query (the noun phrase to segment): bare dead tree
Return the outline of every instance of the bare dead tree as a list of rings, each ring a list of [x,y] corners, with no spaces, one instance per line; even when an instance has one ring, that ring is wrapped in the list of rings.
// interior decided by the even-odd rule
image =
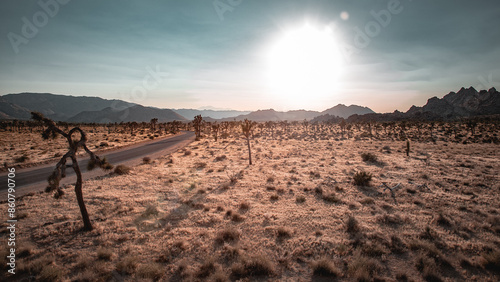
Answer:
[[[91,170],[96,167],[99,167],[104,170],[109,170],[113,168],[113,166],[107,162],[105,158],[101,159],[91,151],[90,151],[86,145],[87,137],[84,131],[78,127],[75,127],[67,133],[57,127],[54,121],[44,117],[42,114],[36,112],[32,112],[32,119],[43,123],[46,128],[42,134],[43,139],[56,138],[59,134],[67,139],[69,147],[68,152],[64,154],[56,166],[53,172],[48,179],[49,186],[47,187],[46,192],[56,191],[54,195],[57,198],[61,197],[64,193],[59,186],[60,180],[66,176],[66,168],[71,167],[75,171],[77,178],[75,185],[75,192],[84,225],[84,230],[88,231],[92,231],[92,225],[84,202],[82,190],[82,174],[76,158],[77,151],[81,148],[90,156],[90,158],[87,169]],[[75,133],[79,133],[81,137],[78,141],[72,139]],[[72,163],[71,165],[66,165],[67,159],[71,159]]]

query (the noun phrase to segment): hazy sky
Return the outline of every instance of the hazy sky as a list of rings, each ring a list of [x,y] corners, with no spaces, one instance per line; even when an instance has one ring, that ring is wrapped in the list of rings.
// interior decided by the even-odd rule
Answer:
[[[500,87],[500,30],[498,26],[500,7],[498,0],[471,1],[351,0],[323,1],[293,0],[237,0],[131,1],[125,0],[93,1],[61,0],[17,1],[0,1],[0,94],[27,92],[42,92],[121,99],[146,105],[167,108],[197,108],[203,106],[249,110],[273,108],[277,110],[299,109],[324,110],[340,103],[367,106],[378,112],[407,111],[413,104],[422,105],[432,96],[441,97],[450,91],[458,91],[462,86],[483,88]]]

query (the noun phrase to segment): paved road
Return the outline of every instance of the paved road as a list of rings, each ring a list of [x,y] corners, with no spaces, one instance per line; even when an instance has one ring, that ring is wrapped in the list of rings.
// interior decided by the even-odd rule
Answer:
[[[179,135],[156,141],[150,142],[146,144],[138,144],[130,147],[107,153],[98,154],[101,158],[106,157],[109,163],[115,165],[123,163],[129,163],[134,160],[137,160],[145,156],[151,156],[164,151],[173,151],[188,143],[194,139],[194,133],[187,131]],[[16,194],[24,187],[31,186],[32,189],[35,185],[39,189],[43,189],[47,184],[47,179],[54,169],[57,162],[52,164],[44,165],[39,167],[29,168],[16,170],[15,183],[16,181]],[[95,171],[102,171],[97,168],[92,172],[88,172],[86,168],[89,158],[78,159],[78,162],[83,174],[84,180]],[[7,173],[5,172],[0,175],[0,194],[6,193],[7,188]],[[76,178],[74,171],[70,168],[66,169],[67,175],[66,179]],[[69,164],[72,162],[69,159]]]

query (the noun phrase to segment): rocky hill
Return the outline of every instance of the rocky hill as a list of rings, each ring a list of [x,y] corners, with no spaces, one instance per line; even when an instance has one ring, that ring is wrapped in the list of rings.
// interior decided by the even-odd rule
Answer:
[[[496,115],[500,114],[500,93],[494,88],[478,91],[472,87],[468,88],[462,88],[457,92],[451,92],[442,98],[433,97],[429,99],[425,105],[421,107],[413,106],[405,113],[397,111],[393,113],[381,114],[376,114],[356,115],[352,116],[347,120],[352,122],[361,121],[384,121],[415,120],[455,120],[463,118],[467,118],[486,115]]]
[[[368,107],[364,107],[356,105],[345,106],[344,104],[340,104],[336,106],[321,112],[322,115],[329,115],[339,117],[346,119],[352,115],[356,114],[359,115],[369,114],[376,113]]]
[[[272,109],[255,111],[245,115],[241,115],[233,118],[228,118],[223,120],[238,120],[236,121],[247,119],[258,122],[265,121],[301,121],[305,120],[314,121],[318,118],[327,120],[331,118],[342,117],[347,118],[352,115],[358,114],[375,113],[370,108],[353,105],[347,106],[340,104],[322,112],[301,110],[297,110],[284,112],[276,111]]]
[[[104,123],[136,122],[150,122],[150,119],[157,118],[159,122],[184,121],[187,119],[182,116],[169,109],[161,109],[136,105],[120,111],[114,110],[112,108],[108,108],[98,111],[84,111],[69,119],[68,122],[81,123]]]
[[[441,117],[449,118],[466,117],[478,115],[491,115],[500,113],[500,93],[494,88],[489,89],[488,91],[484,90],[478,91],[472,87],[468,88],[461,88],[457,93],[451,92],[441,99],[434,97],[428,100],[427,104],[422,107],[417,107],[413,106],[406,114],[411,115],[430,113],[437,115]]]
[[[174,111],[189,120],[193,120],[195,116],[200,115],[205,119],[209,117],[209,118],[216,119],[222,119],[231,117],[235,117],[239,115],[243,115],[251,113],[248,111],[222,110],[202,109],[204,110],[196,109],[175,109],[172,111]]]
[[[76,114],[85,111],[98,111],[110,107],[117,109],[122,109],[133,106],[134,104],[119,100],[108,100],[97,97],[80,97],[65,95],[58,95],[47,93],[22,93],[18,94],[8,94],[1,97],[5,102],[15,105],[14,107],[27,109],[28,112],[35,111],[42,113],[47,117],[57,121],[67,121]],[[25,113],[19,112],[19,114],[11,115],[12,118],[19,119],[29,119],[31,115],[26,116]],[[0,110],[6,114],[4,106]]]
[[[19,119],[24,120],[28,119],[32,116],[31,115],[29,110],[20,106],[9,102],[5,99],[2,97],[0,97],[0,119]]]

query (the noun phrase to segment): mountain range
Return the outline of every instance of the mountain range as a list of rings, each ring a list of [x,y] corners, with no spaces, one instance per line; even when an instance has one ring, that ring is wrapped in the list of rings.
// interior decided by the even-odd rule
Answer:
[[[429,99],[425,105],[421,107],[413,106],[405,113],[397,111],[391,113],[379,114],[353,115],[349,117],[348,121],[352,122],[363,121],[388,121],[411,120],[454,120],[471,117],[489,115],[500,115],[500,93],[494,87],[487,90],[482,90],[478,91],[472,87],[466,88],[462,88],[457,92],[451,92],[442,98],[433,97]]]
[[[152,107],[148,107],[119,100],[108,100],[96,97],[78,97],[66,95],[58,95],[46,93],[21,93],[0,96],[0,119],[11,119],[26,120],[30,119],[32,111],[37,111],[54,120],[77,123],[92,123],[127,122],[131,121],[142,122],[147,122],[156,117],[159,122],[180,121],[190,121],[197,115],[202,115],[206,121],[227,121],[248,119],[255,121],[296,121],[311,120],[318,116],[325,115],[340,116],[346,118],[354,114],[374,113],[371,109],[353,105],[347,107],[340,104],[322,112],[301,110],[282,112],[271,110],[261,110],[253,112],[224,109],[220,110],[207,108],[203,109],[163,109]]]
[[[222,119],[228,121],[234,120],[238,121],[246,119],[259,122],[266,121],[301,121],[306,120],[310,121],[322,116],[347,118],[352,115],[356,114],[361,115],[367,114],[375,112],[368,108],[354,105],[347,106],[340,104],[336,106],[321,112],[302,110],[296,110],[284,112],[276,111],[272,109],[255,111],[245,115],[241,115],[231,118]]]
[[[413,106],[405,113],[397,111],[390,113],[382,114],[376,113],[369,108],[353,105],[347,106],[340,104],[321,112],[317,111],[298,110],[283,112],[270,109],[251,112],[225,109],[220,110],[208,108],[200,109],[163,109],[144,106],[119,100],[109,100],[96,97],[79,97],[46,93],[31,93],[9,94],[0,96],[0,119],[6,120],[11,119],[26,120],[30,119],[32,111],[37,111],[52,119],[57,121],[93,123],[124,122],[134,121],[139,122],[147,122],[156,117],[159,122],[180,121],[190,121],[197,115],[202,115],[206,121],[228,121],[249,119],[257,122],[268,121],[300,121],[307,120],[313,122],[336,120],[340,117],[352,121],[391,121],[408,119],[431,120],[450,120],[481,115],[491,115],[500,114],[500,93],[494,88],[478,91],[472,87],[468,88],[462,88],[457,92],[451,92],[440,99],[436,97],[430,98],[425,105],[421,107]]]

